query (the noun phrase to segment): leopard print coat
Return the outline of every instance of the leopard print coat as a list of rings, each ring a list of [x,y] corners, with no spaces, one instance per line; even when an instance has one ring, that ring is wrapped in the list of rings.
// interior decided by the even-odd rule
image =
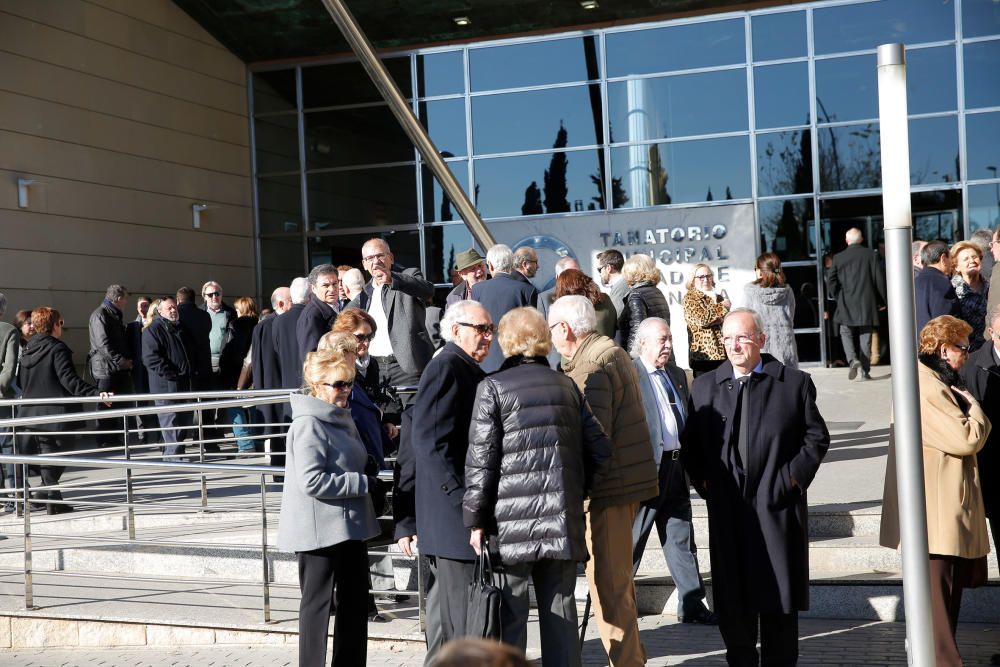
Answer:
[[[722,302],[722,297],[717,294],[715,298],[697,289],[689,289],[683,297],[683,310],[688,333],[689,347],[689,360],[710,360],[717,361],[727,359],[722,339],[722,321],[728,311]]]

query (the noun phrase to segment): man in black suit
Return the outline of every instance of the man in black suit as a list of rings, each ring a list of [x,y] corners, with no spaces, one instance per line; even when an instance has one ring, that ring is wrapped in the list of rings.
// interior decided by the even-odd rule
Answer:
[[[383,386],[416,386],[434,351],[426,325],[426,305],[434,294],[434,285],[425,279],[417,268],[404,269],[394,263],[394,257],[386,241],[375,237],[364,244],[362,250],[362,262],[371,279],[365,286],[363,292],[349,304],[364,310],[376,321],[375,334],[369,345],[369,355],[378,362],[380,381]],[[398,413],[413,402],[408,393],[400,396],[400,405],[386,411]]]
[[[291,282],[290,291],[292,306],[286,312],[276,316],[272,329],[272,345],[278,360],[280,380],[279,388],[298,389],[302,387],[302,364],[296,335],[297,323],[311,296],[307,279],[303,277],[297,277]],[[280,413],[283,420],[291,422],[290,403],[285,403],[280,405]]]
[[[260,320],[253,330],[251,345],[251,364],[252,384],[254,389],[281,389],[280,363],[273,342],[273,326],[279,315],[288,311],[292,305],[289,287],[282,286],[274,289],[270,300],[274,315],[270,315]],[[265,423],[272,424],[277,423],[280,418],[280,404],[269,404],[258,406]],[[283,465],[283,457],[272,457],[271,464],[277,466]],[[265,427],[261,432],[266,435],[275,435],[275,427]],[[255,447],[259,452],[264,441],[256,441]],[[276,438],[271,438],[273,447]]]
[[[914,280],[916,319],[917,333],[931,320],[941,315],[958,315],[958,299],[950,279],[953,269],[947,243],[940,240],[928,242],[921,251],[921,257],[924,267]]]
[[[462,514],[462,500],[465,490],[464,474],[469,431],[477,385],[485,375],[479,365],[486,356],[495,330],[489,314],[479,303],[461,300],[447,310],[442,321],[442,335],[448,342],[429,364],[422,376],[413,409],[411,441],[413,463],[405,480],[401,473],[399,483],[405,489],[415,484],[416,535],[396,533],[397,542],[404,553],[412,554],[412,544],[418,540],[421,556],[429,556],[435,587],[428,592],[427,637],[428,647],[425,664],[430,664],[440,644],[464,635],[468,587],[472,580],[475,554],[470,545]],[[400,525],[414,525],[402,520]]]
[[[195,291],[191,287],[183,286],[176,291],[176,303],[180,325],[187,333],[193,343],[193,353],[191,361],[193,373],[192,378],[192,388],[197,391],[211,391],[214,386],[213,381],[210,344],[209,340],[212,326],[211,316],[204,310],[198,307],[196,303]]]
[[[300,369],[307,354],[316,350],[321,337],[330,331],[341,308],[339,274],[336,266],[328,263],[314,266],[307,277],[312,296],[299,317],[296,326],[296,336],[298,347]]]
[[[727,360],[715,370],[697,377],[693,384],[691,408],[681,437],[683,462],[694,486],[707,503],[714,602],[730,665],[755,667],[760,663],[756,646],[759,628],[763,665],[795,665],[798,657],[798,611],[809,608],[809,582],[806,490],[816,474],[830,444],[828,429],[816,406],[816,389],[808,374],[786,367],[770,355],[759,352],[766,339],[760,318],[752,309],[736,308],[725,317],[722,330]]]
[[[488,311],[493,322],[498,322],[506,313],[515,308],[527,306],[537,307],[538,292],[529,282],[513,277],[512,273],[516,272],[514,254],[509,246],[497,243],[487,253],[487,263],[493,279],[477,283],[472,290],[472,299],[477,301]],[[499,369],[504,359],[499,343],[494,341],[490,348],[489,354],[481,365],[486,374]]]
[[[863,245],[862,231],[852,227],[846,234],[847,248],[834,256],[832,266],[828,269],[826,279],[830,295],[836,298],[837,306],[834,317],[849,365],[849,380],[860,377],[861,381],[870,379],[872,343],[872,334],[879,324],[879,311],[886,307],[886,288],[884,271],[876,253]]]
[[[636,368],[654,456],[659,472],[659,495],[641,504],[633,526],[633,574],[638,570],[651,529],[655,526],[678,596],[677,618],[686,623],[717,624],[717,618],[704,604],[706,593],[699,571],[692,519],[689,487],[680,459],[680,435],[688,414],[689,393],[685,373],[674,365],[668,365],[672,352],[672,335],[666,320],[653,317],[642,321],[637,331],[637,357],[633,361]]]

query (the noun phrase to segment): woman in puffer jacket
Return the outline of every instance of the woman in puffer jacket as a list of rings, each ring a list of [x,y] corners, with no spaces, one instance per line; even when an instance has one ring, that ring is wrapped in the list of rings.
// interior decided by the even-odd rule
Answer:
[[[478,387],[466,461],[463,509],[465,525],[471,529],[470,545],[480,554],[489,535],[495,535],[505,572],[501,607],[502,641],[525,650],[529,607],[528,582],[533,582],[538,602],[543,667],[581,665],[574,594],[577,563],[588,559],[585,541],[584,500],[595,479],[606,473],[612,445],[583,397],[571,379],[549,368],[546,360],[551,344],[549,328],[535,308],[518,308],[507,313],[499,323],[498,342],[506,358],[500,370],[484,379]]]

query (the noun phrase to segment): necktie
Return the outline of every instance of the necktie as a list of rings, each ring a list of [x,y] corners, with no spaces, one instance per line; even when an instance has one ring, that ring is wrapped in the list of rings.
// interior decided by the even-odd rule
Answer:
[[[668,398],[677,426],[678,433],[682,432],[684,427],[684,416],[679,401],[679,395],[674,389],[672,383],[664,370],[660,369],[654,373],[665,392]]]
[[[746,376],[739,379],[740,385],[739,395],[737,399],[739,406],[740,416],[738,437],[737,442],[737,447],[740,459],[740,463],[743,469],[744,475],[748,472],[748,447],[750,414],[749,405],[750,382],[751,376]]]

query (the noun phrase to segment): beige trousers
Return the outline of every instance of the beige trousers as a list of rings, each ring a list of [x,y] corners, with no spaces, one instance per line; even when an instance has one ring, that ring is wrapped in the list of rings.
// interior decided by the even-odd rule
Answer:
[[[586,572],[594,613],[602,643],[608,655],[611,667],[633,667],[645,665],[646,654],[639,637],[635,588],[632,572],[632,526],[639,506],[638,502],[586,512],[586,542],[591,557],[586,566]]]

